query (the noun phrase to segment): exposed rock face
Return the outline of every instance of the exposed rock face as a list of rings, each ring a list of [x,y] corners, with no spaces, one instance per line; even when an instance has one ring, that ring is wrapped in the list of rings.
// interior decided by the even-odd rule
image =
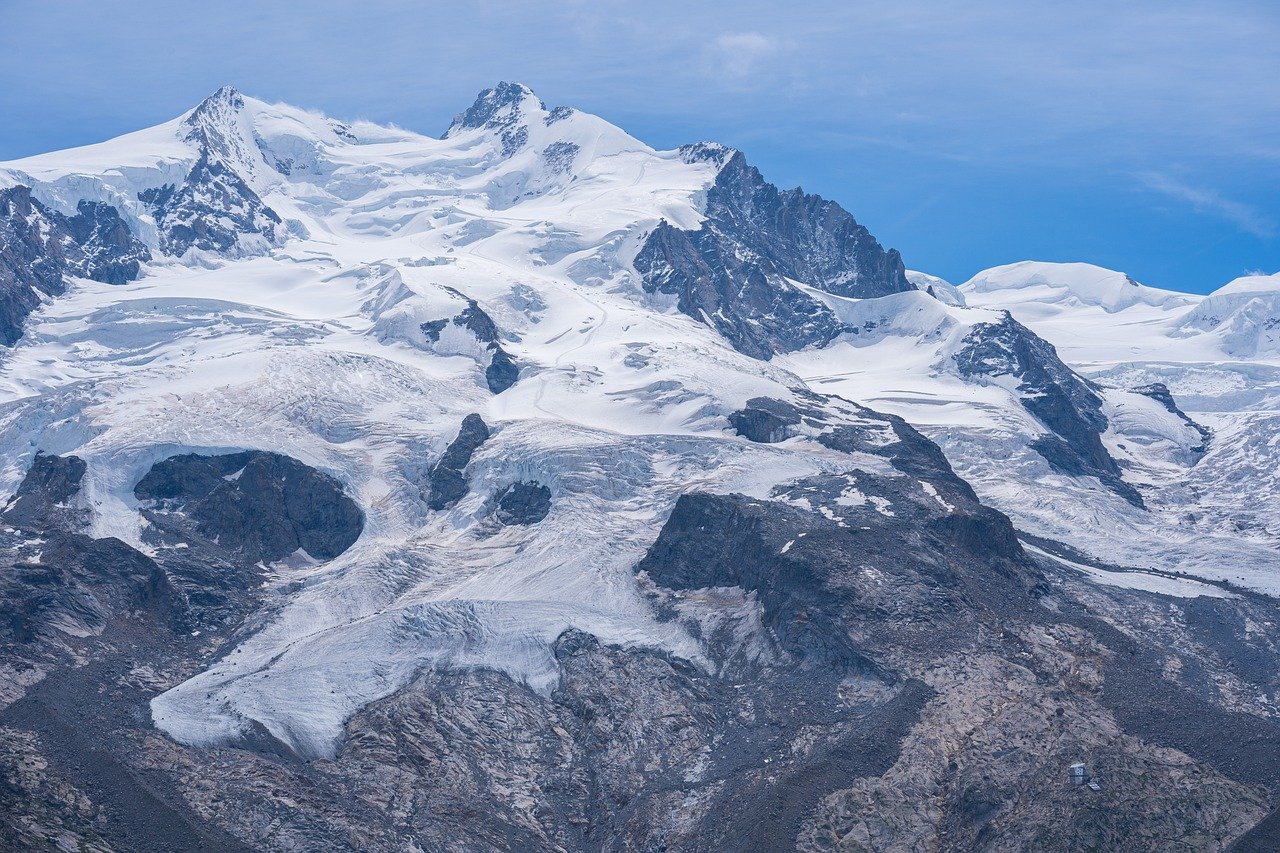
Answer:
[[[459,433],[430,473],[428,503],[431,509],[437,511],[447,509],[467,494],[468,484],[464,472],[474,453],[490,436],[489,428],[478,414],[469,414],[462,422]]]
[[[750,399],[744,408],[731,414],[728,419],[738,434],[752,441],[760,443],[776,443],[784,440],[794,433],[792,428],[801,423],[802,413],[798,407],[785,401],[762,397],[758,397]]]
[[[514,483],[504,488],[496,497],[496,519],[504,525],[528,525],[535,524],[543,520],[551,509],[551,493],[547,487],[538,483],[530,481]]]
[[[757,169],[747,163],[743,153],[734,151],[721,170],[707,197],[706,214],[718,232],[758,254],[779,274],[837,295],[861,298],[887,295],[915,289],[906,277],[903,263],[897,250],[887,250],[839,204],[797,189],[782,191],[765,181]]]
[[[282,224],[279,215],[264,203],[238,170],[245,168],[244,141],[238,128],[239,112],[244,106],[242,97],[234,89],[223,88],[202,103],[186,120],[190,129],[185,138],[199,146],[200,156],[180,186],[168,185],[141,193],[138,198],[151,209],[160,233],[160,250],[167,255],[180,256],[192,249],[227,255],[252,254],[277,241],[277,227]]]
[[[481,92],[474,103],[465,111],[455,117],[449,131],[487,127],[500,129],[508,127],[512,122],[513,114],[518,118],[518,109],[527,97],[541,102],[532,91],[522,84],[504,81]]]
[[[832,313],[818,301],[738,255],[735,245],[723,243],[715,231],[686,232],[663,222],[650,234],[634,261],[648,291],[676,296],[678,310],[713,327],[739,351],[758,359],[770,359],[775,352],[796,350],[811,344],[826,344],[844,330]]]
[[[291,458],[258,450],[217,456],[181,455],[157,463],[133,490],[139,500],[156,502],[145,514],[164,538],[175,537],[181,542],[195,538],[208,550],[212,545],[238,563],[250,565],[280,560],[301,549],[314,559],[328,560],[341,554],[357,539],[363,527],[363,514],[337,481]]]
[[[522,123],[525,117],[521,107],[528,101],[541,110],[545,110],[545,105],[529,88],[517,83],[503,82],[481,92],[471,107],[457,116],[445,134],[446,138],[460,131],[482,128],[497,132],[501,141],[501,156],[508,158],[528,142],[528,129]]]
[[[682,231],[663,221],[649,236],[634,261],[647,291],[676,296],[679,310],[714,327],[740,351],[765,360],[775,353],[828,343],[845,329],[826,306],[786,281],[792,279],[841,296],[862,297],[881,296],[913,289],[897,251],[887,251],[841,206],[798,189],[782,191],[767,183],[739,152],[705,144],[681,149],[686,159],[715,161],[721,169],[707,196],[704,227],[696,231]]]
[[[64,293],[66,276],[78,276],[113,284],[137,279],[141,263],[151,259],[145,245],[135,239],[115,208],[101,203],[81,202],[75,215],[68,217],[46,207],[32,197],[30,187],[17,186],[0,190],[0,343],[10,347],[21,337],[23,320],[46,298]]]
[[[101,633],[114,613],[138,609],[164,621],[177,617],[178,603],[165,575],[154,561],[114,538],[93,539],[81,533],[86,515],[73,506],[87,466],[79,457],[38,454],[13,499],[0,515],[2,521],[26,536],[36,536],[34,542],[4,544],[29,552],[0,575],[0,636],[6,641],[29,645],[57,630],[74,635],[92,635]]]
[[[7,504],[0,516],[5,523],[24,530],[39,531],[51,529],[78,530],[83,522],[83,512],[75,508],[72,503],[79,490],[86,467],[82,459],[74,456],[64,457],[41,453],[37,453],[27,474],[14,496]]]
[[[933,444],[900,421],[833,398],[798,392],[791,400],[753,399],[744,411],[773,413],[791,430],[837,451],[850,465],[778,485],[769,499],[694,491],[681,497],[636,572],[656,612],[698,635],[706,658],[696,663],[643,647],[609,646],[578,630],[567,630],[553,645],[561,683],[544,696],[491,671],[435,671],[353,716],[337,758],[302,762],[252,748],[192,749],[170,741],[145,724],[145,700],[205,664],[222,642],[175,633],[165,608],[200,607],[199,585],[176,577],[178,553],[226,566],[197,525],[220,487],[253,479],[253,458],[285,493],[292,468],[269,458],[179,457],[158,464],[139,490],[162,506],[150,515],[166,537],[182,530],[189,548],[159,547],[156,562],[114,541],[67,537],[29,562],[18,549],[4,578],[7,627],[0,665],[30,660],[69,615],[103,633],[71,638],[89,665],[54,670],[0,715],[7,746],[0,749],[0,824],[33,838],[54,828],[93,844],[165,846],[176,825],[190,850],[328,848],[455,850],[1008,850],[1053,848],[1060,839],[1093,849],[1159,850],[1170,836],[1220,851],[1266,815],[1280,728],[1261,699],[1276,689],[1280,626],[1271,603],[1249,599],[1172,599],[1082,582],[1056,564],[1028,562],[1004,517],[980,505]],[[70,459],[40,460],[15,503],[66,503],[80,467]],[[271,541],[279,507],[270,490],[245,485],[246,498],[223,494],[225,504],[254,499],[262,532],[249,537],[237,524],[218,529],[237,543]],[[1101,795],[1068,784],[1066,767],[1082,759],[1104,786]],[[456,469],[481,432],[476,418],[446,452]],[[527,482],[520,490],[527,506],[544,488]],[[38,597],[52,588],[62,595],[56,611]]]
[[[1073,476],[1092,476],[1135,506],[1143,506],[1142,498],[1135,488],[1124,481],[1119,467],[1102,443],[1101,436],[1109,425],[1102,409],[1102,400],[1092,385],[1076,374],[1059,359],[1053,346],[1037,336],[1006,313],[1000,323],[976,325],[954,357],[962,376],[997,378],[1007,376],[1017,380],[1022,403],[1052,434],[1041,437],[1032,445],[1054,469]]]

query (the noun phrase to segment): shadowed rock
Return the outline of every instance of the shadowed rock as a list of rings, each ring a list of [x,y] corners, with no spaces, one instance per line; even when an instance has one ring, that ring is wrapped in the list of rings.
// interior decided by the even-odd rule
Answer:
[[[496,519],[506,525],[533,525],[544,519],[550,510],[550,490],[545,486],[531,481],[514,483],[504,488],[497,496]]]
[[[634,261],[646,291],[676,296],[678,310],[713,327],[742,353],[763,359],[807,346],[827,344],[847,329],[823,303],[790,283],[791,279],[843,297],[874,297],[916,289],[907,279],[899,253],[884,250],[871,234],[838,204],[796,189],[782,192],[767,182],[740,152],[707,143],[680,149],[685,162],[713,162],[721,168],[707,194],[704,224],[696,232],[678,229],[663,221],[651,232]]]
[[[141,264],[151,258],[144,244],[134,238],[114,207],[100,203],[81,201],[76,214],[69,218],[33,199],[30,187],[16,186],[0,190],[0,344],[11,346],[21,337],[23,320],[47,297],[61,295],[65,290],[67,276],[79,276],[117,285],[138,278]]]
[[[83,520],[83,513],[70,504],[79,492],[86,465],[80,457],[51,455],[40,452],[36,455],[30,468],[15,494],[0,515],[4,522],[18,528],[40,533],[55,529],[70,531],[78,530]]]
[[[1143,507],[1142,497],[1134,487],[1124,481],[1119,467],[1102,442],[1101,437],[1108,427],[1108,420],[1102,411],[1102,399],[1092,384],[1079,376],[1061,361],[1052,345],[1037,336],[1007,313],[1000,322],[975,325],[954,357],[961,374],[966,377],[986,377],[1011,376],[1019,381],[1020,402],[1052,433],[1035,440],[1031,445],[1055,470],[1069,475],[1096,477],[1108,488],[1136,507]]]
[[[430,487],[428,505],[432,510],[439,511],[454,505],[467,494],[468,486],[464,471],[474,453],[491,435],[487,426],[479,414],[471,414],[464,418],[458,435],[449,446],[429,475]]]
[[[492,393],[499,394],[514,385],[519,376],[519,367],[510,355],[501,347],[499,331],[495,322],[476,302],[455,290],[455,294],[468,304],[461,312],[452,318],[431,320],[420,324],[420,328],[429,341],[437,343],[443,330],[450,324],[466,329],[489,351],[490,357],[485,369],[486,385]]]
[[[343,553],[359,536],[363,527],[363,515],[336,480],[289,457],[257,450],[217,456],[181,455],[157,463],[133,489],[137,499],[156,503],[146,514],[152,522],[182,540],[194,535],[242,563],[275,562],[301,549],[314,559],[329,560]]]

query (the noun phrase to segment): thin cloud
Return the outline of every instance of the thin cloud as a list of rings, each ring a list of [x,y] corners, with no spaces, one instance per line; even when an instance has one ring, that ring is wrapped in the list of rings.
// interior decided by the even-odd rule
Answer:
[[[1197,210],[1216,215],[1237,225],[1241,230],[1261,238],[1269,238],[1275,235],[1277,229],[1276,224],[1271,218],[1249,205],[1226,198],[1213,190],[1191,186],[1173,177],[1157,172],[1141,172],[1134,176],[1146,188],[1171,198],[1191,204]]]
[[[780,53],[783,48],[782,41],[758,32],[737,32],[722,34],[713,41],[710,59],[719,73],[733,81],[741,82],[755,75],[765,63]]]

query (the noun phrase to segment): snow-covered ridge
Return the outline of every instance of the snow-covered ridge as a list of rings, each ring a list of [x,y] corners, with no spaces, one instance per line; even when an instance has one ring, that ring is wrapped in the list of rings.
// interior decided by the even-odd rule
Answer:
[[[1169,309],[1193,305],[1197,300],[1191,295],[1152,288],[1138,283],[1123,273],[1084,263],[1054,263],[1023,261],[982,271],[959,287],[971,304],[1009,306],[1014,304],[1035,302],[1044,305],[1074,305],[1095,306],[1109,313],[1140,305]]]

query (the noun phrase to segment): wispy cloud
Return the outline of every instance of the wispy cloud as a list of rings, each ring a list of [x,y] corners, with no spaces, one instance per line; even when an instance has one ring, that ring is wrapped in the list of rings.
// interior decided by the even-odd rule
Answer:
[[[752,31],[720,34],[712,43],[709,59],[716,71],[733,82],[743,83],[758,72],[765,63],[779,54],[783,48],[783,44],[779,39],[757,32]]]
[[[1226,198],[1212,189],[1197,187],[1187,184],[1176,178],[1159,172],[1146,171],[1135,174],[1135,178],[1146,188],[1191,205],[1197,210],[1221,217],[1235,224],[1242,230],[1257,237],[1266,238],[1274,236],[1277,231],[1276,222],[1264,213],[1249,205]]]

